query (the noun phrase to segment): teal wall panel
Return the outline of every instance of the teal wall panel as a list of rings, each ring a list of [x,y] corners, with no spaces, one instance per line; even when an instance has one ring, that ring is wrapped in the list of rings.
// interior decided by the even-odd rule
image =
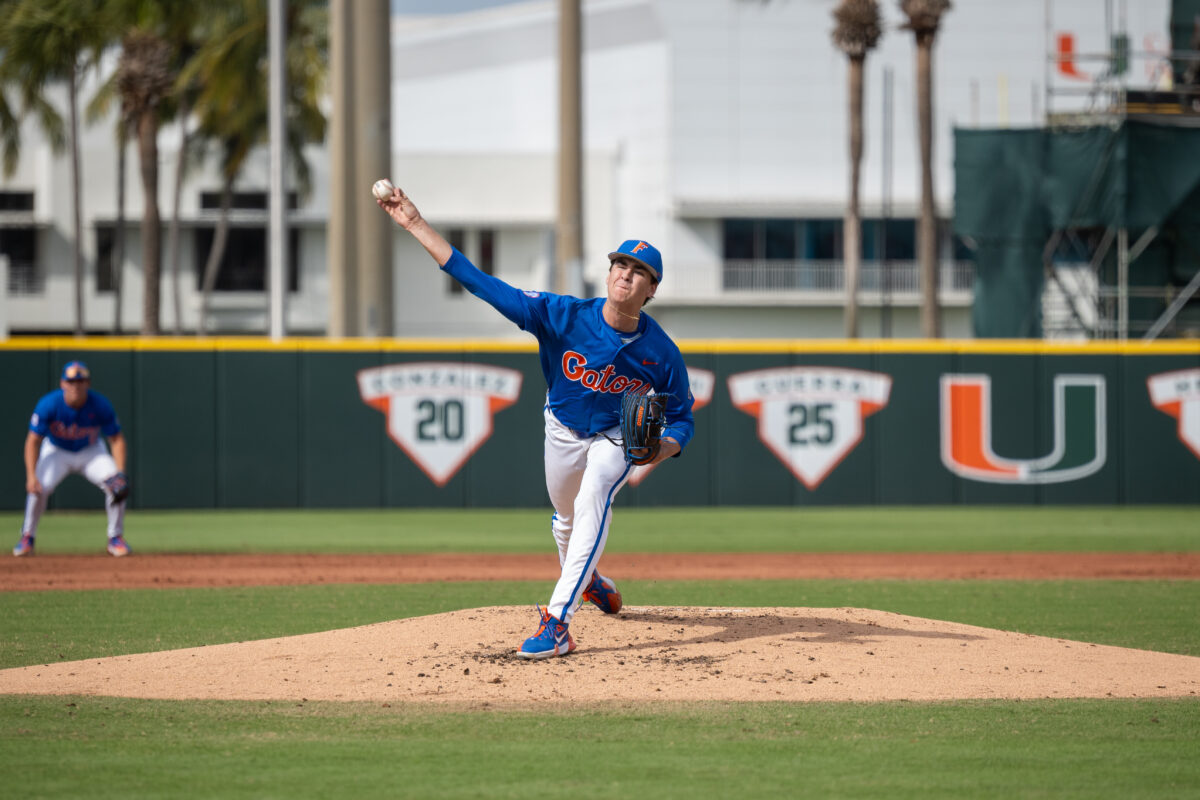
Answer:
[[[151,350],[138,353],[135,362],[137,378],[127,435],[132,455],[130,470],[132,490],[130,502],[133,508],[214,508],[218,506],[217,420],[218,394],[216,372],[217,355],[212,352],[163,352]]]
[[[357,379],[358,371],[380,366],[379,352],[316,352],[304,354],[299,361],[299,412],[298,449],[301,504],[306,507],[380,507],[384,500],[382,469],[384,448],[392,445],[386,436],[384,416],[360,400]]]
[[[543,412],[545,397],[545,383],[537,356],[533,353],[519,354],[474,353],[469,356],[470,363],[518,370],[521,374],[520,392],[516,403],[492,414],[492,433],[478,447],[464,465],[466,505],[485,507],[524,507],[549,506],[544,477],[544,435]]]
[[[265,353],[260,352],[227,351],[218,353],[216,361],[216,394],[217,502],[222,508],[296,507],[300,505],[299,478],[299,354],[291,351]]]
[[[663,464],[618,495],[618,506],[756,505],[1200,503],[1200,434],[1180,422],[1200,404],[1200,347],[1022,347],[968,343],[897,347],[836,343],[754,349],[717,343],[683,352],[689,368],[711,374],[711,398],[695,412],[696,434],[683,456]],[[18,511],[24,504],[21,452],[29,415],[38,397],[55,387],[62,362],[80,357],[92,366],[94,387],[113,401],[130,444],[131,508],[549,507],[544,484],[542,415],[545,387],[536,352],[485,346],[344,347],[181,341],[178,347],[135,340],[55,340],[49,345],[0,343],[0,359],[10,389],[1,397],[0,476],[5,482],[0,507]],[[962,382],[986,377],[985,393],[954,395],[987,404],[959,417],[961,431],[947,435],[942,382],[957,375]],[[51,500],[52,509],[100,509],[103,495],[80,477],[66,480]],[[891,379],[886,401],[874,414],[861,411],[854,389],[805,382],[854,380]],[[488,375],[510,381],[514,370],[521,380],[507,399],[445,382]],[[1148,393],[1147,379],[1182,370],[1175,406],[1156,408]],[[388,376],[370,399],[360,394],[359,375]],[[1056,382],[1066,378],[1064,412],[1056,411]],[[1095,397],[1102,397],[1104,422],[1096,436]],[[743,394],[739,409],[731,392],[735,381]]]
[[[878,500],[884,505],[907,504],[947,504],[955,502],[957,485],[953,475],[942,465],[940,453],[939,424],[939,382],[941,375],[952,370],[952,356],[944,354],[902,354],[889,353],[879,355],[875,362],[876,371],[893,378],[888,406],[870,418],[864,443],[877,448],[876,472],[879,487]]]
[[[1200,503],[1200,442],[1195,442],[1195,453],[1185,441],[1180,419],[1154,407],[1149,395],[1148,380],[1153,376],[1200,368],[1200,357],[1161,356],[1122,359],[1122,377],[1118,399],[1120,417],[1117,436],[1120,447],[1121,502],[1133,504],[1174,503],[1189,497]]]
[[[0,486],[3,490],[0,494],[0,505],[6,508],[20,509],[24,507],[25,495],[25,473],[23,457],[24,447],[31,415],[39,399],[46,393],[57,388],[60,364],[52,360],[50,353],[40,351],[0,351],[0,369],[4,377],[5,391],[0,392]],[[12,531],[14,541],[20,531]]]

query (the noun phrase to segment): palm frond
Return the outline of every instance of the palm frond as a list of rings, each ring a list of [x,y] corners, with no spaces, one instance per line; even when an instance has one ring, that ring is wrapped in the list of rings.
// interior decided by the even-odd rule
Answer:
[[[834,44],[851,58],[864,58],[867,52],[876,47],[882,35],[882,22],[878,0],[842,0],[833,12],[835,27],[832,34]]]
[[[942,17],[952,8],[951,0],[900,0],[900,8],[909,20],[903,27],[914,32],[919,37],[931,37],[937,34]]]

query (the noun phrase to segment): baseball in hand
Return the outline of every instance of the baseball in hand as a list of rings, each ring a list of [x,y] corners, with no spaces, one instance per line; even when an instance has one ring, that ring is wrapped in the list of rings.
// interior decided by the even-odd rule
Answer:
[[[376,181],[372,187],[372,191],[375,197],[382,201],[386,201],[392,197],[394,189],[393,185],[388,179],[384,178]]]

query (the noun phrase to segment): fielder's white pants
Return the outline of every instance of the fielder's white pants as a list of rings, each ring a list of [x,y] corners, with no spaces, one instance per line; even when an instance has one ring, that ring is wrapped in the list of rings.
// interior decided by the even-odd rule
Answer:
[[[549,612],[565,623],[569,623],[577,609],[606,544],[615,496],[630,474],[631,468],[625,461],[622,449],[601,435],[582,437],[563,425],[546,406],[545,411],[545,473],[548,492],[553,507],[552,530],[558,550],[561,572],[548,607]],[[604,432],[619,440],[619,426]]]
[[[123,533],[125,502],[114,503],[112,495],[104,485],[104,481],[120,471],[101,439],[79,451],[71,451],[58,448],[47,437],[42,444],[34,473],[44,489],[40,494],[28,493],[26,503],[22,532],[36,535],[38,525],[47,505],[49,497],[64,478],[71,474],[82,474],[92,483],[103,491],[106,499],[107,535],[111,538]]]

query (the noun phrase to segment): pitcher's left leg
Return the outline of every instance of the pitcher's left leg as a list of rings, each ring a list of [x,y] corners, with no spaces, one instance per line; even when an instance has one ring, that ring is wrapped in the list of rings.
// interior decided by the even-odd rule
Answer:
[[[556,585],[549,606],[549,612],[564,623],[570,622],[603,552],[606,543],[615,497],[628,478],[631,468],[625,461],[621,450],[602,437],[596,437],[588,451],[588,462],[575,504],[573,529],[559,580]]]

